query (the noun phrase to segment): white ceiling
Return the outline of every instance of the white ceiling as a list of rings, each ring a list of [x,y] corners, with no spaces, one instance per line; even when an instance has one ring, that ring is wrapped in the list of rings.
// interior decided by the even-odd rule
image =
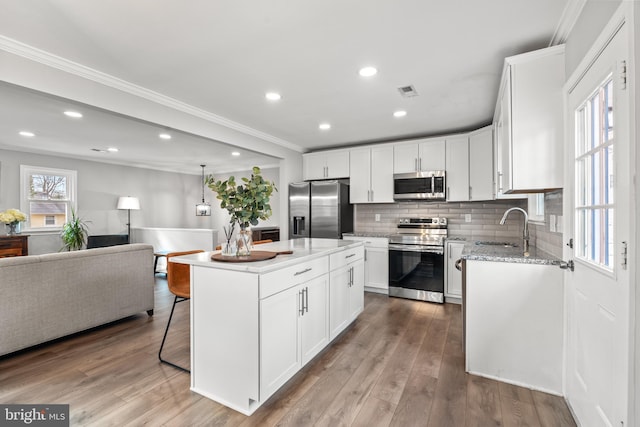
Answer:
[[[0,36],[7,37],[164,95],[300,147],[301,151],[470,130],[488,124],[492,119],[504,57],[548,46],[568,0],[400,0],[250,1],[192,0],[179,2],[152,0],[91,2],[78,0],[0,0]],[[215,146],[216,157],[211,155],[211,141],[184,134],[168,144],[157,140],[158,127],[85,106],[91,113],[75,123],[59,116],[60,100],[0,84],[0,146],[52,152],[147,167],[193,173],[193,164],[220,162],[224,165],[245,168],[251,164],[274,164],[273,160],[245,151],[239,158],[227,159],[224,153],[232,150],[225,146]],[[38,136],[27,140],[15,136],[17,123],[31,127]],[[88,150],[114,144],[122,150],[110,158]],[[396,88],[413,84],[420,96],[404,99]],[[359,77],[358,69],[366,65],[376,66],[380,72],[372,78]],[[282,93],[282,100],[272,103],[263,97],[268,90]],[[391,114],[398,109],[407,110],[407,116],[398,120]],[[319,131],[319,122],[331,122],[330,131]]]

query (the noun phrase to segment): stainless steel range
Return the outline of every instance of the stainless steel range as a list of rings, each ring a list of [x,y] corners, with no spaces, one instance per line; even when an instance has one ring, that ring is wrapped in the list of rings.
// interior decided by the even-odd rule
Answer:
[[[399,297],[439,303],[444,303],[444,242],[447,236],[447,218],[401,218],[397,226],[398,232],[390,237],[389,244],[389,295]]]

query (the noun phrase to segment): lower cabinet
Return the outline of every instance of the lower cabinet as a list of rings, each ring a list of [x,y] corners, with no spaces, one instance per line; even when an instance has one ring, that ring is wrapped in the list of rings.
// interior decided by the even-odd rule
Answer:
[[[462,272],[458,270],[455,266],[456,261],[460,259],[461,257],[465,242],[450,241],[446,243],[446,267],[445,290],[445,298],[448,298],[447,302],[461,302],[462,296]]]
[[[364,305],[364,253],[361,246],[357,252],[345,255],[354,257],[346,262],[335,261],[332,256],[330,263],[330,279],[329,304],[330,310],[329,316],[330,331],[329,329],[330,340],[332,340],[338,335],[363,311]]]
[[[260,396],[268,396],[279,388],[305,364],[329,343],[328,322],[328,286],[329,276],[325,274],[320,277],[260,300],[260,349],[261,353],[260,364]]]
[[[365,243],[364,266],[364,287],[366,291],[387,294],[389,290],[388,284],[389,280],[389,263],[388,238],[380,237],[348,236],[344,236],[343,240],[352,240],[361,241]]]

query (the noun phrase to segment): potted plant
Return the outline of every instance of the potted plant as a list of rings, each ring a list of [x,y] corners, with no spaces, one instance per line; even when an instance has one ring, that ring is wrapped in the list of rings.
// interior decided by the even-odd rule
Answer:
[[[26,221],[26,214],[16,209],[8,209],[0,213],[0,222],[5,223],[7,231],[7,235],[14,235],[20,233],[20,228],[21,222]]]
[[[80,250],[85,245],[88,232],[87,223],[88,221],[83,220],[77,216],[73,208],[71,210],[71,219],[65,223],[62,228],[61,237],[64,245],[59,251],[67,250],[66,251]]]
[[[231,225],[236,224],[240,227],[237,251],[237,255],[242,256],[249,255],[251,243],[251,234],[248,227],[258,225],[258,220],[266,220],[273,214],[269,203],[271,194],[277,190],[274,182],[265,180],[261,175],[260,167],[253,167],[251,178],[241,177],[243,184],[237,184],[233,175],[226,180],[216,180],[211,174],[205,178],[205,182],[210,189],[217,193],[216,197],[220,202],[220,207],[229,213]]]

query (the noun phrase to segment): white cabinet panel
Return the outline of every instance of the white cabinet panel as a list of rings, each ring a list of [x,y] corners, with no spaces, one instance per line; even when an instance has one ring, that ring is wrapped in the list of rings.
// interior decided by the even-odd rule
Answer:
[[[355,318],[363,310],[364,298],[364,252],[360,252],[357,256],[348,258],[348,264],[336,263],[331,263],[329,299],[329,330],[330,340],[332,340],[344,330]],[[333,265],[338,265],[339,267],[334,269]]]
[[[351,283],[349,287],[349,323],[359,315],[364,310],[364,260],[360,259],[351,265]]]
[[[488,126],[480,130],[473,132],[469,135],[469,197],[470,201],[490,200],[494,199],[493,158],[493,126]]]
[[[357,148],[350,151],[350,203],[393,203],[393,146],[376,146],[372,147]]]
[[[469,201],[469,140],[467,135],[463,135],[446,139],[446,174],[447,196],[447,201]]]
[[[348,236],[344,236],[344,240],[352,240],[361,241],[365,243],[364,266],[364,282],[365,290],[378,293],[388,294],[389,266],[388,243],[388,239],[379,237]]]
[[[324,151],[320,152],[303,154],[303,176],[304,180],[332,179],[335,178],[349,178],[349,150],[332,150],[330,151]]]
[[[300,326],[300,340],[302,364],[304,365],[323,349],[329,343],[329,313],[328,309],[329,283],[329,279],[328,275],[324,275],[309,282],[301,286],[302,292],[302,299],[304,312],[299,316]]]
[[[445,139],[422,139],[408,142],[399,142],[394,145],[393,161],[394,167],[393,169],[394,173],[407,173],[419,171],[425,171],[444,170],[446,165],[445,154]]]
[[[564,61],[564,46],[560,45],[506,58],[496,112],[493,120],[496,124],[498,156],[497,171],[499,180],[498,185],[505,193],[520,192],[534,192],[562,188],[563,184],[563,136],[562,89],[565,74]]]
[[[261,396],[269,396],[290,378],[301,366],[300,353],[298,339],[298,314],[302,304],[300,291],[297,286],[278,293],[260,301],[260,382]]]
[[[465,313],[465,348],[466,370],[470,373],[560,395],[562,390],[563,330],[563,271],[554,265],[546,265],[466,260],[465,270],[466,280],[464,307]]]
[[[446,277],[445,298],[451,298],[462,299],[462,274],[455,266],[456,261],[460,259],[465,243],[461,242],[449,241],[446,245]]]

